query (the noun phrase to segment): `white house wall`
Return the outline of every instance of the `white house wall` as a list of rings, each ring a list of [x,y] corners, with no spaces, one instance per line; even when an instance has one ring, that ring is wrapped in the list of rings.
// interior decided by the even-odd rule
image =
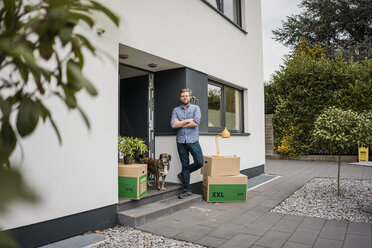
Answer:
[[[79,101],[89,117],[92,127],[91,132],[87,131],[79,114],[75,112],[69,112],[55,100],[48,102],[63,137],[63,145],[59,146],[55,135],[49,123],[39,125],[34,135],[23,142],[24,160],[21,168],[30,186],[37,191],[41,198],[39,204],[31,205],[20,203],[12,206],[6,216],[0,217],[1,227],[5,229],[14,228],[74,214],[118,203],[117,179],[118,87],[118,44],[121,43],[183,65],[247,89],[245,93],[245,132],[251,132],[251,136],[235,137],[221,141],[220,146],[223,153],[241,155],[243,169],[264,164],[264,126],[261,22],[260,0],[246,0],[244,5],[246,35],[200,0],[112,0],[104,2],[121,17],[121,25],[119,29],[112,26],[106,18],[98,17],[97,26],[105,28],[106,32],[101,36],[92,33],[89,39],[110,54],[114,61],[102,60],[91,57],[86,60],[85,72],[99,90],[99,95],[93,99],[84,93],[80,95]],[[177,169],[178,158],[173,137],[156,137],[156,153],[170,151],[173,156],[173,166]],[[200,140],[205,154],[212,154],[215,150],[213,136],[202,136]],[[200,181],[200,176],[194,174],[192,182]],[[19,150],[12,160],[20,161]],[[175,174],[171,174],[169,180],[175,182]]]
[[[116,62],[106,59],[102,60],[88,56],[86,60],[85,73],[92,81],[98,90],[98,97],[92,98],[85,93],[79,94],[78,99],[90,120],[91,126],[91,131],[87,130],[83,120],[77,111],[70,112],[55,99],[48,102],[54,118],[61,133],[63,142],[61,146],[49,122],[45,124],[39,123],[36,132],[30,137],[26,138],[22,144],[24,153],[24,160],[21,164],[20,168],[29,185],[40,195],[40,201],[34,205],[22,203],[12,205],[6,215],[0,217],[1,228],[8,229],[53,219],[114,204],[118,202],[117,181],[117,152],[118,92],[118,66]],[[99,37],[92,35],[91,40],[105,48],[113,57],[117,49],[107,37]],[[21,156],[19,148],[13,158],[14,163],[20,163]]]

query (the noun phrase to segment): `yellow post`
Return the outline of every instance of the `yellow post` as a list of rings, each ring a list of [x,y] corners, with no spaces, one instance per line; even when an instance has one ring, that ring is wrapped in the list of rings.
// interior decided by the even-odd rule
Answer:
[[[368,162],[369,158],[368,157],[368,146],[367,148],[365,147],[360,147],[358,148],[359,162]]]

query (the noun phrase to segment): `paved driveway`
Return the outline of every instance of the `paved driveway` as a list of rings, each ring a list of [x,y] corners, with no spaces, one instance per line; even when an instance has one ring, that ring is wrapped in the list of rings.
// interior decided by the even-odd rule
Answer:
[[[327,162],[315,162],[284,160],[266,160],[265,174],[281,175],[281,177],[254,189],[248,192],[248,198],[247,202],[227,203],[198,203],[186,209],[156,220],[139,227],[139,229],[168,237],[189,241],[212,247],[287,247],[293,247],[297,248],[306,247],[330,247],[372,248],[372,235],[371,224],[298,216],[273,213],[270,210],[314,177],[337,177],[337,163]],[[362,179],[372,179],[372,167],[367,167],[343,164],[341,168],[341,178]]]

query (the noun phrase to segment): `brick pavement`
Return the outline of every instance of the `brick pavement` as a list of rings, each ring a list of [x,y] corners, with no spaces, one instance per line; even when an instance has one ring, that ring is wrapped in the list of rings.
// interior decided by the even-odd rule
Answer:
[[[288,248],[315,247],[372,248],[372,224],[298,216],[273,213],[270,210],[314,177],[337,177],[337,164],[332,162],[323,162],[284,160],[267,160],[265,166],[265,174],[281,175],[281,177],[252,190],[248,191],[248,198],[247,202],[225,203],[198,203],[186,209],[148,223],[139,227],[139,229],[172,238],[193,242],[211,247],[250,247],[254,248],[265,247],[281,247]],[[341,178],[360,179],[372,179],[372,167],[366,167],[344,164],[341,168]]]

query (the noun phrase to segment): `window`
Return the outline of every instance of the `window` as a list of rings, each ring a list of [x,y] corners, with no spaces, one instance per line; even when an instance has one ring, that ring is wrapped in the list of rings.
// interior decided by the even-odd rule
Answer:
[[[212,132],[219,132],[226,126],[229,131],[236,132],[243,132],[243,113],[242,108],[243,94],[241,90],[236,89],[213,82],[209,82],[208,87],[208,130]]]
[[[241,20],[241,0],[206,0],[209,4],[215,8],[224,15],[240,27],[242,27]]]
[[[241,98],[242,93],[239,91],[232,88],[226,87],[225,86],[226,104],[226,126],[228,130],[241,130],[242,128],[242,122],[241,117],[242,115],[241,110],[242,96]]]
[[[222,127],[222,88],[217,86],[212,85],[208,85],[208,126],[211,127]]]

